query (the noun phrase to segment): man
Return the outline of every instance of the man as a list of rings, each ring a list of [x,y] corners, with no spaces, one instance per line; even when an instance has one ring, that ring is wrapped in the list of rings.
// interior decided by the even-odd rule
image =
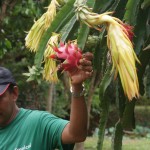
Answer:
[[[28,150],[26,149],[33,150],[53,150],[57,148],[62,150],[67,148],[63,148],[63,144],[69,144],[84,141],[86,137],[87,131],[87,115],[86,104],[84,98],[84,91],[83,82],[92,76],[92,65],[91,61],[94,56],[90,53],[85,53],[80,61],[78,69],[73,70],[68,73],[71,79],[71,85],[72,97],[71,108],[70,121],[63,120],[47,112],[35,110],[29,110],[18,107],[16,103],[18,96],[18,88],[14,78],[9,70],[3,67],[0,67],[0,150]]]

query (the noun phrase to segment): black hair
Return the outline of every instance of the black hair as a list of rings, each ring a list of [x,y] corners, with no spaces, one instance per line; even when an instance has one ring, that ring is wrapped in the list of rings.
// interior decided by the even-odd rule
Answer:
[[[8,88],[8,90],[11,94],[14,90],[14,86],[16,86],[16,84],[13,84],[11,82]]]

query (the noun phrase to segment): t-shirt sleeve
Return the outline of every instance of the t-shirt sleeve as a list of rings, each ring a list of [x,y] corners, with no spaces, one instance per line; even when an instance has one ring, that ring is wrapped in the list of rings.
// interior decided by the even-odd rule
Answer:
[[[46,149],[53,149],[58,148],[60,150],[64,150],[62,146],[61,138],[63,130],[69,121],[65,120],[64,120],[53,115],[48,113],[42,113],[40,117],[40,130],[39,130],[41,138],[42,138],[42,142],[45,146],[46,144]]]

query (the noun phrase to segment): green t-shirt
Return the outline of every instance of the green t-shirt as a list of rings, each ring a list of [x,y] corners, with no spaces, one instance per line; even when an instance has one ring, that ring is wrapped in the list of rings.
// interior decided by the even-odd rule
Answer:
[[[68,121],[58,118],[55,116],[47,112],[35,110],[34,111],[21,108],[15,119],[7,126],[4,128],[0,128],[0,150],[53,150],[56,148],[60,149],[58,150],[63,150],[61,142],[61,135],[64,128],[68,122]]]

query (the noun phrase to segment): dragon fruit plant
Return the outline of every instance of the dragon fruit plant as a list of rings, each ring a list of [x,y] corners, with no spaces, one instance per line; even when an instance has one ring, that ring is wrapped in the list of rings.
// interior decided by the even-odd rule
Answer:
[[[110,51],[113,64],[112,71],[113,72],[115,72],[115,79],[119,71],[119,73],[123,89],[125,94],[128,98],[130,100],[134,99],[133,98],[133,97],[138,98],[139,96],[139,85],[138,80],[135,63],[136,61],[140,63],[134,51],[132,42],[131,41],[133,37],[132,27],[126,24],[125,24],[119,19],[115,17],[109,15],[113,13],[111,12],[107,12],[102,14],[98,14],[91,11],[87,6],[80,4],[80,1],[76,1],[75,5],[76,9],[76,14],[77,18],[90,27],[100,30],[100,25],[104,25],[106,26],[107,34],[107,45]]]
[[[94,82],[89,85],[89,89],[91,88],[95,89],[98,83],[99,85],[99,100],[101,112],[100,117],[102,118],[99,124],[99,133],[97,149],[102,150],[105,131],[107,121],[110,114],[109,112],[110,100],[113,98],[107,95],[111,94],[109,90],[112,79],[119,78],[124,92],[124,96],[120,90],[120,81],[116,89],[114,89],[116,95],[113,95],[116,100],[117,107],[118,107],[119,120],[116,124],[112,141],[112,149],[121,149],[123,136],[123,132],[133,128],[133,122],[135,101],[130,102],[130,101],[140,97],[139,90],[139,83],[137,75],[137,70],[136,63],[140,63],[135,53],[139,54],[142,65],[138,66],[139,76],[141,78],[140,85],[142,84],[142,79],[144,76],[145,69],[149,62],[148,53],[142,50],[149,49],[149,32],[146,31],[149,29],[149,8],[150,4],[146,0],[133,2],[132,0],[120,1],[80,0],[50,0],[50,4],[48,7],[47,12],[43,14],[39,20],[35,21],[25,40],[25,45],[30,51],[35,52],[34,67],[29,68],[29,72],[27,75],[31,82],[31,79],[35,78],[41,79],[41,73],[45,80],[54,83],[58,82],[57,71],[60,69],[58,64],[62,64],[60,68],[64,71],[69,71],[78,67],[78,62],[82,55],[81,50],[89,49],[95,52],[94,68],[98,68],[97,74],[102,73],[102,78],[101,83],[97,82],[97,84]],[[89,92],[87,96],[88,120],[90,120],[91,102],[91,97],[95,94]],[[117,16],[124,20],[123,21],[115,17],[113,12],[106,12],[109,10],[115,11]],[[108,58],[106,55],[106,46],[108,47],[109,53]],[[97,76],[93,76],[92,81],[97,81]],[[77,44],[73,42],[66,42],[77,39]],[[134,25],[135,38],[133,32],[133,27],[129,25]],[[112,69],[111,66],[105,66],[109,63],[112,63]],[[142,85],[140,90],[144,92]],[[91,42],[90,37],[92,37],[92,45]],[[108,63],[108,59],[112,58]],[[129,102],[125,102],[126,98]],[[89,121],[87,125],[91,125]],[[132,39],[134,38],[134,45]],[[105,38],[106,40],[107,46],[105,43]],[[93,38],[94,35],[97,39]],[[132,47],[134,46],[136,50]]]
[[[111,16],[113,12],[106,12],[101,14],[93,13],[90,8],[83,4],[87,1],[85,0],[70,0],[67,7],[63,7],[67,9],[70,14],[69,8],[70,10],[72,5],[74,4],[75,12],[77,20],[81,21],[90,27],[100,31],[100,27],[103,25],[106,26],[107,34],[107,45],[110,51],[112,61],[113,65],[112,68],[112,72],[114,72],[114,79],[119,74],[124,92],[128,99],[131,100],[135,97],[135,98],[139,98],[139,86],[136,67],[136,62],[140,63],[134,51],[132,41],[133,36],[132,27],[124,23],[120,19]],[[52,33],[58,31],[59,34],[61,26],[58,22],[58,27],[51,26],[52,21],[60,21],[67,18],[67,13],[62,8],[62,11],[66,13],[64,16],[56,15],[56,8],[59,4],[58,0],[52,0],[48,8],[48,11],[37,21],[35,23],[29,32],[26,38],[26,47],[30,48],[30,50],[35,52],[38,51],[45,51],[45,49],[52,49],[48,46],[47,48],[45,45],[46,42],[48,42],[48,38],[45,39],[44,44],[41,44],[41,39],[44,33],[48,33],[43,36],[53,36]],[[63,61],[62,66],[63,70],[66,71],[78,66],[78,62],[81,57],[81,51],[75,43],[69,42],[65,44],[61,43],[59,49],[56,43],[54,44],[57,46],[52,46],[55,54],[49,53],[51,60],[44,60],[45,64],[44,71],[43,75],[46,80],[54,82],[58,80],[55,72],[57,71],[56,62],[54,62],[54,58],[55,59]],[[48,27],[52,30],[47,31]],[[52,78],[47,76],[52,75]],[[51,65],[53,69],[50,69]],[[53,45],[53,43],[49,44]],[[40,46],[39,45],[40,42]]]

